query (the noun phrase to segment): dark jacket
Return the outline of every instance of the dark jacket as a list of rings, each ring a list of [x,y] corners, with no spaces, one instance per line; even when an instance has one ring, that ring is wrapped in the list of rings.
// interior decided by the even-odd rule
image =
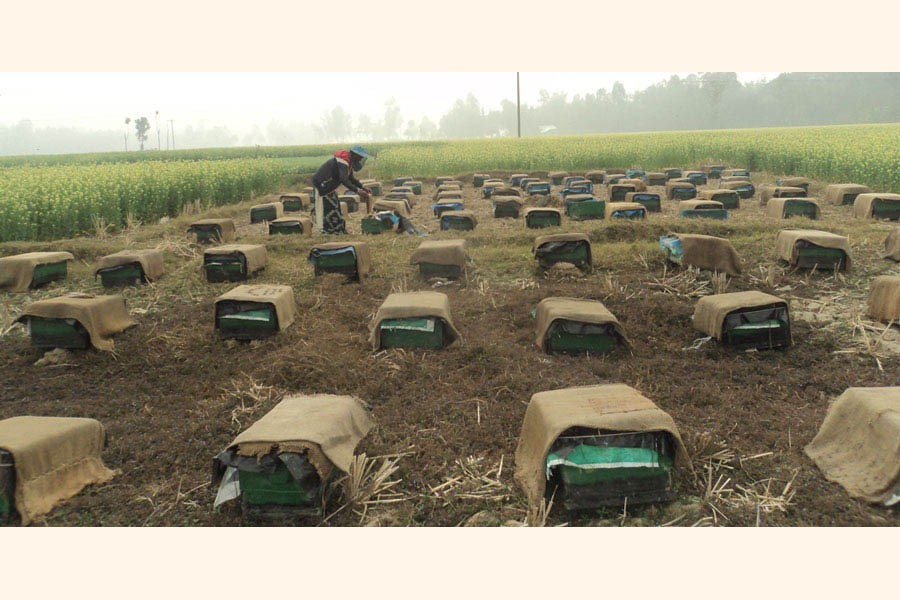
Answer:
[[[364,186],[355,178],[352,172],[350,154],[348,150],[342,150],[337,152],[317,170],[313,177],[313,184],[320,195],[325,195],[335,190],[342,184],[352,191],[356,192]]]

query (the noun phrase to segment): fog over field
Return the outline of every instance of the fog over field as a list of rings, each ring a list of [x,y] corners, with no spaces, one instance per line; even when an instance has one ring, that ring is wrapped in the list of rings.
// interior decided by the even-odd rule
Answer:
[[[137,127],[140,121],[144,149],[155,149],[307,144],[352,141],[438,139],[518,135],[516,73],[8,73],[0,74],[0,155],[140,150]],[[886,122],[900,121],[900,75],[893,73],[781,73],[773,72],[711,73],[669,72],[527,73],[520,73],[521,134],[525,136],[640,131]]]

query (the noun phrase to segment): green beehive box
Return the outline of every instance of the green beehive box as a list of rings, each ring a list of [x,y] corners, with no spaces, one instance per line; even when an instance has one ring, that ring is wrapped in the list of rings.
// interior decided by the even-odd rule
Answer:
[[[143,270],[139,262],[136,262],[102,269],[97,272],[100,276],[103,287],[115,287],[135,285],[140,285],[144,280],[144,275]]]
[[[900,220],[900,200],[880,198],[876,198],[872,205],[872,218],[879,219]]]
[[[274,206],[268,205],[257,207],[251,208],[250,217],[251,223],[257,223],[274,220],[278,217],[277,210]]]
[[[407,181],[404,185],[408,186],[408,187],[412,188],[414,195],[421,195],[422,191],[422,182],[418,181]]]
[[[303,225],[300,221],[286,222],[282,222],[270,221],[268,226],[270,235],[275,235],[280,234],[284,235],[299,234],[303,235]]]
[[[803,216],[811,219],[815,219],[817,215],[817,208],[813,203],[800,200],[787,200],[784,204],[783,212],[784,217]]]
[[[845,193],[842,197],[841,205],[853,205],[858,195],[860,195],[860,192],[854,192],[850,193]]]
[[[349,247],[341,252],[320,255],[316,261],[314,272],[316,276],[326,273],[338,273],[353,277],[357,275],[357,257],[355,251]]]
[[[15,501],[14,497],[15,487],[15,467],[12,455],[7,451],[0,449],[0,525],[12,523],[16,519]]]
[[[473,184],[475,188],[479,188],[483,186],[483,185],[486,180],[491,178],[491,176],[486,174],[475,174],[473,177]]]
[[[31,341],[34,346],[41,348],[85,349],[90,345],[90,335],[82,325],[74,319],[58,318],[46,318],[30,316],[28,320],[28,324]]]
[[[657,173],[647,173],[647,185],[652,186],[664,186],[667,180],[668,180],[665,174]]]
[[[706,218],[723,220],[729,218],[729,212],[723,208],[724,209],[694,209],[684,210],[679,213],[679,216],[685,218]]]
[[[738,349],[745,349],[754,348],[760,350],[791,346],[791,331],[788,310],[786,306],[777,306],[760,309],[752,308],[732,312],[726,316],[722,329],[722,342]]]
[[[563,184],[562,183],[566,176],[565,175],[562,175],[558,176],[554,176],[550,178],[551,180],[552,185],[558,186]]]
[[[434,278],[457,279],[463,276],[463,270],[457,265],[446,265],[424,262],[419,262],[419,269],[420,275],[424,278]]]
[[[667,180],[679,178],[683,177],[683,171],[680,169],[674,168],[676,169],[668,169],[664,171]]]
[[[214,283],[239,281],[246,280],[248,277],[246,257],[240,251],[228,254],[205,254],[204,257],[203,267],[206,273],[207,281]]]
[[[222,238],[220,226],[215,225],[193,225],[192,230],[196,236],[198,244],[210,244],[219,242]]]
[[[67,277],[67,261],[63,260],[58,262],[46,263],[35,266],[30,287],[35,288],[57,280],[61,280]]]
[[[526,226],[529,228],[540,228],[560,226],[561,224],[561,216],[555,212],[550,211],[546,212],[530,212],[526,217]]]
[[[320,485],[312,486],[305,486],[294,478],[286,466],[282,463],[278,463],[273,473],[263,473],[239,470],[239,478],[241,490],[241,496],[244,503],[252,505],[277,505],[301,507],[317,507],[320,503],[322,489]]]
[[[660,456],[652,450],[642,448],[628,448],[581,446],[584,450],[584,460],[599,464],[617,463],[622,464],[633,464],[642,462],[659,463],[658,467],[585,468],[576,466],[564,465],[560,466],[560,475],[564,483],[568,485],[586,485],[601,484],[625,479],[658,477],[665,474],[672,469],[673,465],[671,458]]]
[[[302,200],[298,198],[289,196],[282,196],[280,201],[281,201],[283,205],[283,209],[285,213],[290,212],[300,212],[305,210],[304,205]]]
[[[392,225],[390,221],[380,219],[373,217],[364,217],[361,222],[362,232],[366,234],[380,234],[383,232],[392,230]]]
[[[464,205],[461,201],[457,203],[439,203],[434,205],[433,209],[434,215],[440,218],[444,212],[459,210],[462,210]]]
[[[520,210],[516,204],[510,203],[503,203],[501,204],[494,204],[493,209],[493,214],[494,218],[518,218]]]
[[[611,333],[589,333],[585,334],[569,333],[561,328],[555,328],[555,323],[551,328],[550,333],[547,339],[548,348],[551,353],[572,354],[605,354],[610,352],[614,349],[617,342],[615,335]]]
[[[724,166],[711,166],[708,170],[708,179],[717,179],[721,177],[725,168]]]
[[[634,186],[630,186],[630,189],[623,187],[619,187],[611,188],[610,199],[611,202],[624,202],[627,195],[629,193],[635,192]]]
[[[634,202],[644,206],[647,212],[661,212],[661,198],[659,194],[641,193],[635,193],[630,197],[626,197],[626,202]]]
[[[444,328],[442,319],[424,317],[422,318],[386,319],[379,324],[381,344],[382,348],[418,348],[435,349],[444,347]]]
[[[470,218],[466,216],[446,215],[441,216],[440,224],[441,230],[449,230],[468,231],[474,229],[474,224]]]
[[[833,270],[836,268],[845,269],[847,256],[843,250],[836,248],[829,248],[818,246],[807,242],[801,243],[798,249],[796,265],[799,268],[815,268],[819,270]]]
[[[223,300],[216,303],[216,321],[222,338],[243,340],[262,339],[278,332],[278,323],[275,308],[272,304],[246,301]]]
[[[686,187],[682,188],[674,188],[672,192],[674,200],[689,200],[695,198],[697,194],[697,191],[695,187],[689,188]]]
[[[604,218],[606,202],[599,200],[589,201],[584,201],[567,203],[566,208],[566,212],[569,217],[576,220],[581,220],[600,219]]]
[[[577,266],[582,266],[589,263],[589,253],[588,244],[584,242],[571,242],[561,249],[551,251],[538,257],[539,264],[543,268],[548,268],[554,264],[561,262],[565,262],[573,264]]]

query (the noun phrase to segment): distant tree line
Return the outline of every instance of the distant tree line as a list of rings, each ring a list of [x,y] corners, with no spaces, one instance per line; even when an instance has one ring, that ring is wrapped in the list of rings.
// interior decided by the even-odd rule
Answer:
[[[522,105],[522,136],[544,135],[843,124],[900,122],[900,73],[785,73],[770,81],[741,84],[735,73],[717,72],[671,78],[629,95],[621,83],[583,95],[541,91],[538,103]],[[456,100],[437,122],[426,117],[419,120],[404,120],[399,102],[389,99],[380,118],[365,113],[355,117],[338,105],[314,122],[282,122],[273,119],[264,125],[255,125],[238,135],[226,125],[189,125],[178,131],[179,148],[294,145],[357,141],[424,140],[517,135],[516,103],[504,99],[499,108],[487,109],[473,94]],[[9,126],[0,125],[0,155],[117,151],[122,149],[122,133],[114,131],[90,131],[58,127],[37,128],[28,120]],[[141,132],[146,140],[149,125]]]

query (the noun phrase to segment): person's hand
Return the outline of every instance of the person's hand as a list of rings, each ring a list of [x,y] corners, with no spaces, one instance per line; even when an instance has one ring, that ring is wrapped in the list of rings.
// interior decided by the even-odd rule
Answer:
[[[364,188],[360,188],[359,190],[359,194],[362,198],[366,199],[370,198],[371,194],[368,189]]]

